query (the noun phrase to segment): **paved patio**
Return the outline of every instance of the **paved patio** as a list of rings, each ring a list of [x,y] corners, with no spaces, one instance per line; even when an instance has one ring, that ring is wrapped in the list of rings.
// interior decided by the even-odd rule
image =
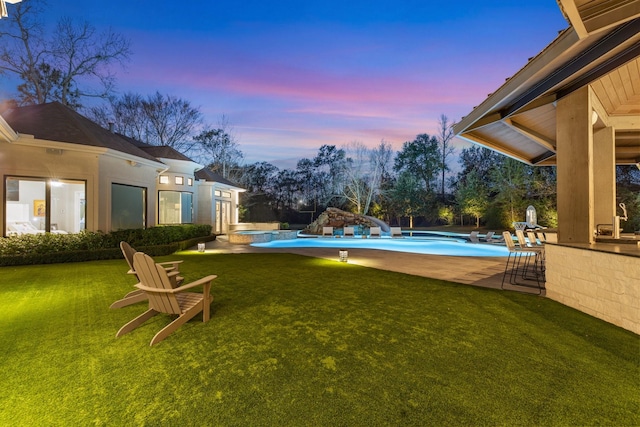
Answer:
[[[379,269],[420,276],[500,290],[507,257],[462,257],[429,255],[390,251],[359,249],[348,249],[348,263]],[[219,236],[217,240],[206,243],[207,253],[292,253],[306,256],[330,259],[338,262],[338,251],[333,248],[283,248],[275,249],[259,248],[248,245],[228,243],[225,236]],[[504,289],[537,294],[538,290],[526,287],[510,286],[507,280]]]

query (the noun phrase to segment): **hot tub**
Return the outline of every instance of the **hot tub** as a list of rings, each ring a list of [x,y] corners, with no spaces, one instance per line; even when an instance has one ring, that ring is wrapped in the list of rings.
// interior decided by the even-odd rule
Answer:
[[[292,230],[270,230],[266,231],[258,230],[247,230],[245,231],[239,231],[229,234],[228,238],[230,243],[235,244],[241,244],[264,243],[279,240],[297,239],[297,232]]]

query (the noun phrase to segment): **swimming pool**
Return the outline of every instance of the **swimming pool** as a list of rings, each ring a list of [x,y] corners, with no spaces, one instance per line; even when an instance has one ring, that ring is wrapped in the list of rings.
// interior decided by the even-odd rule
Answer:
[[[301,238],[260,243],[252,243],[251,246],[265,248],[324,248],[347,249],[369,249],[435,255],[488,257],[501,257],[508,256],[508,249],[504,245],[468,243],[465,239],[460,238],[440,237],[388,238],[364,238]]]

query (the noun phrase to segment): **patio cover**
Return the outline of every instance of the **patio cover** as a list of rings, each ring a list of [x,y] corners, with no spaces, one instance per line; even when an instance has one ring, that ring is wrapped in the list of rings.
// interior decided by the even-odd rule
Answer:
[[[561,10],[572,26],[560,33],[558,37],[492,94],[454,127],[456,135],[532,165],[556,165],[557,143],[556,115],[557,101],[586,86],[590,86],[599,101],[594,106],[593,120],[595,129],[609,127],[615,129],[615,164],[637,164],[640,160],[640,0],[558,0]]]

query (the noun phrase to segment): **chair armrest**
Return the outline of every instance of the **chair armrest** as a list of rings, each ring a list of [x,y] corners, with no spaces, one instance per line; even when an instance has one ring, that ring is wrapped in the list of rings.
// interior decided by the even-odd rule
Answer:
[[[183,262],[183,260],[179,260],[177,261],[173,261],[157,263],[158,265],[165,266],[170,266],[173,268],[178,268],[178,266],[177,265]]]
[[[152,287],[148,287],[141,284],[133,285],[138,288],[145,291],[159,293],[166,293],[173,294],[182,292],[188,289],[203,285],[209,283],[217,277],[216,275],[209,275],[193,282],[181,286],[177,288],[169,289],[165,289]]]

